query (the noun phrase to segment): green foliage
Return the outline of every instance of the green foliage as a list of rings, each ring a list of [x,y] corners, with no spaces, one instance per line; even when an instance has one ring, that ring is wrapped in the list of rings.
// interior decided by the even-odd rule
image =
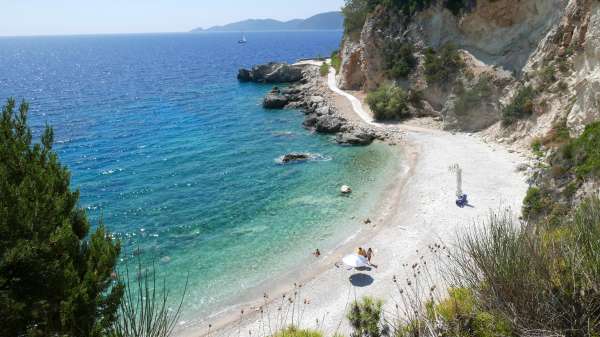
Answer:
[[[539,73],[539,75],[542,82],[543,87],[548,87],[555,83],[557,79],[556,76],[556,72],[554,67],[550,65],[546,65]]]
[[[472,290],[468,288],[457,287],[448,289],[448,297],[436,305],[428,304],[428,318],[432,321],[441,321],[443,325],[443,331],[442,336],[446,336],[492,337],[509,336],[513,334],[513,330],[509,322],[505,319],[479,308],[477,300]]]
[[[356,40],[359,36],[368,15],[373,10],[377,3],[377,1],[373,0],[346,0],[342,10],[344,17],[344,28],[345,34],[351,38]]]
[[[325,77],[326,76],[328,75],[330,66],[325,61],[320,67],[319,71],[321,76]]]
[[[399,87],[391,85],[384,85],[378,89],[369,93],[367,96],[366,101],[373,112],[376,119],[379,120],[396,120],[408,117],[409,116],[408,103],[407,105],[408,98],[403,89]]]
[[[528,117],[532,115],[534,110],[534,100],[537,94],[535,90],[530,86],[524,86],[519,88],[516,94],[513,98],[511,102],[503,109],[502,121],[504,126],[512,125],[516,120],[521,119]]]
[[[352,337],[379,337],[382,333],[381,320],[382,322],[382,308],[383,304],[381,300],[376,300],[370,297],[363,297],[361,300],[352,302],[347,317],[353,330]]]
[[[305,329],[299,329],[293,326],[291,326],[287,328],[274,334],[272,337],[323,337],[323,334],[317,331]]]
[[[571,152],[570,156],[574,162],[575,168],[575,172],[577,176],[583,178],[587,176],[600,177],[600,122],[594,122],[586,126],[584,131],[581,136],[571,141],[567,146],[571,148],[567,151]]]
[[[339,53],[339,51],[333,51],[331,55],[331,66],[335,69],[337,73],[339,73],[341,66],[341,59]]]
[[[522,211],[524,218],[529,219],[536,219],[550,211],[552,204],[552,199],[548,196],[546,192],[541,189],[537,187],[530,187],[528,190],[523,202],[523,207]]]
[[[452,43],[448,43],[443,46],[437,51],[431,48],[428,48],[425,53],[425,59],[424,64],[426,80],[430,83],[445,83],[451,81],[464,68],[464,64],[456,46]]]
[[[27,125],[28,104],[23,102],[17,112],[15,101],[11,98],[3,108],[0,123],[0,318],[0,336],[103,336],[114,320],[123,291],[122,284],[113,282],[111,278],[119,253],[119,244],[114,242],[102,225],[94,233],[88,234],[90,226],[83,210],[77,207],[79,192],[70,190],[70,175],[68,169],[60,164],[52,148],[53,130],[47,126],[39,143],[32,144],[32,134]]]
[[[470,89],[464,90],[464,89],[457,91],[457,99],[454,107],[455,111],[458,115],[463,114],[469,111],[474,107],[480,106],[482,101],[487,97],[492,94],[491,80],[486,76],[481,76],[476,84]]]
[[[543,156],[542,145],[542,141],[540,138],[536,138],[532,141],[531,146],[532,152],[533,152],[535,156],[539,158]]]
[[[172,310],[169,306],[169,294],[165,282],[160,289],[157,284],[156,271],[153,264],[151,269],[144,268],[139,257],[135,274],[130,274],[128,262],[126,262],[123,273],[119,273],[118,277],[120,282],[126,285],[124,296],[119,307],[118,317],[111,329],[110,337],[138,337],[142,336],[163,337],[171,336],[180,316],[183,302],[187,288],[187,281],[178,306],[176,310]]]
[[[512,216],[508,213],[493,215],[484,227],[475,228],[460,240],[457,252],[453,255],[454,275],[464,287],[472,290],[478,305],[508,318],[520,328],[528,330],[542,330],[568,336],[592,336],[600,333],[600,257],[600,199],[593,197],[586,200],[569,216],[564,213],[556,218],[553,223],[539,222],[533,227],[521,227],[513,222]]]
[[[413,71],[417,64],[417,60],[414,56],[414,49],[411,43],[394,40],[388,40],[385,44],[383,49],[384,61],[384,67],[389,77],[394,79],[405,78]]]
[[[346,0],[342,10],[345,18],[344,23],[345,34],[353,39],[357,39],[359,34],[363,27],[367,17],[377,6],[383,6],[386,11],[397,11],[403,13],[404,15],[411,16],[439,2],[432,0]],[[442,0],[443,6],[451,11],[454,15],[458,15],[465,10],[469,10],[474,2],[470,0]]]

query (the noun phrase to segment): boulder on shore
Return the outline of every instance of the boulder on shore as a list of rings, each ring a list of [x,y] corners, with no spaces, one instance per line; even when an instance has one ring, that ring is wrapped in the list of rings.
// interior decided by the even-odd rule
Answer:
[[[338,144],[359,145],[368,145],[372,143],[376,136],[372,131],[361,128],[356,128],[345,132],[336,134],[336,141]]]
[[[286,63],[269,63],[267,64],[254,66],[252,69],[240,69],[237,77],[239,81],[244,82],[273,83],[288,83],[301,81],[303,77],[301,66],[290,65]]]
[[[285,107],[289,102],[289,97],[285,95],[277,88],[273,88],[273,90],[264,97],[263,102],[263,107],[267,109],[281,109]]]
[[[339,132],[344,124],[344,120],[339,117],[332,115],[323,115],[317,117],[315,127],[316,131],[322,133],[334,133]]]

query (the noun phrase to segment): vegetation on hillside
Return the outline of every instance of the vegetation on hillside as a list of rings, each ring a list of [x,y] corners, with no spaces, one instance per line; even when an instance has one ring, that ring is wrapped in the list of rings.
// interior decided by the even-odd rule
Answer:
[[[464,63],[456,46],[451,43],[447,43],[438,50],[437,51],[432,48],[428,48],[425,52],[425,59],[424,63],[425,77],[429,83],[445,84],[451,81],[457,76],[464,67]]]
[[[398,11],[407,16],[411,16],[429,7],[438,1],[433,0],[346,0],[342,11],[345,18],[344,25],[346,34],[355,40],[363,27],[367,17],[377,6],[381,5],[388,11]],[[459,15],[462,11],[470,9],[473,6],[474,2],[470,0],[443,0],[443,6],[449,10],[455,15]]]
[[[325,63],[322,63],[319,69],[320,75],[324,77],[328,75],[330,66],[328,63],[324,62]]]
[[[488,76],[482,75],[477,82],[473,87],[469,89],[465,89],[462,85],[457,88],[456,92],[457,98],[454,106],[456,114],[459,115],[464,114],[474,108],[480,106],[487,97],[492,94],[492,86],[490,78]]]
[[[111,278],[120,251],[119,243],[112,240],[103,226],[89,234],[90,226],[84,211],[78,207],[79,192],[70,190],[70,174],[67,168],[61,165],[53,148],[53,130],[47,126],[41,138],[41,143],[32,143],[32,134],[27,125],[28,104],[24,102],[17,108],[15,100],[10,99],[3,108],[0,123],[0,318],[0,336],[103,336],[109,329],[115,318],[123,291],[123,285]]]
[[[397,120],[405,118],[409,116],[408,101],[408,96],[402,88],[394,85],[382,85],[381,87],[371,92],[367,96],[366,101],[377,120]]]
[[[395,40],[388,40],[384,46],[383,51],[383,59],[384,63],[383,65],[386,70],[387,76],[393,79],[405,78],[413,71],[417,64],[417,60],[414,56],[414,49],[411,43]]]
[[[520,119],[526,118],[532,115],[534,110],[534,100],[537,94],[534,88],[528,85],[529,86],[523,86],[519,88],[509,104],[504,107],[502,114],[502,121],[504,126],[508,126],[512,124],[516,121]]]
[[[338,50],[335,51],[331,53],[331,65],[336,71],[338,73],[340,72],[341,62],[341,58]]]

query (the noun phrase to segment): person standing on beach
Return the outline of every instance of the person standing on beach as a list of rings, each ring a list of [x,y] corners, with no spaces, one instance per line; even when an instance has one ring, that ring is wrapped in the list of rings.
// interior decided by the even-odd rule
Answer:
[[[366,255],[368,262],[371,263],[371,260],[374,254],[373,250],[371,249],[373,248],[368,248]]]

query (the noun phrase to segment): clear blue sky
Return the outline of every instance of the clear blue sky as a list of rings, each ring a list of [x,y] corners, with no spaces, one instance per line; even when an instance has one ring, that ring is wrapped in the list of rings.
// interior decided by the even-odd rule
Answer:
[[[343,4],[344,0],[166,0],[0,0],[2,15],[0,22],[0,36],[115,33],[172,32],[187,31],[197,27],[206,27],[252,18],[273,18],[283,20],[308,17],[326,11],[338,10]]]

